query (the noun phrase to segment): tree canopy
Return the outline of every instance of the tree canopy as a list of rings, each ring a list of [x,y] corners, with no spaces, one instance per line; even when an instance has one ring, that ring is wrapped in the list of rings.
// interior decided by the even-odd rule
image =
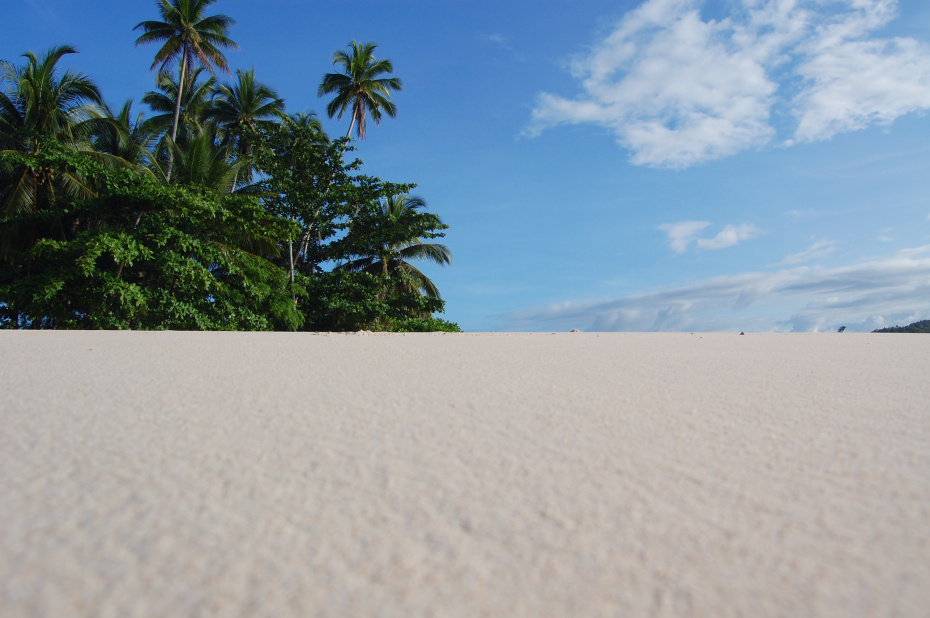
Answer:
[[[153,90],[140,98],[149,113],[134,111],[131,100],[111,109],[90,77],[59,67],[75,49],[60,45],[43,54],[26,53],[24,63],[2,61],[0,68],[0,328],[208,329],[213,330],[458,330],[457,326],[434,316],[445,308],[436,285],[412,263],[426,260],[444,267],[452,261],[449,249],[437,241],[448,227],[417,197],[410,196],[415,184],[387,182],[365,172],[349,137],[331,140],[313,112],[288,113],[281,97],[250,70],[236,70],[233,82],[221,83],[201,71],[230,70],[220,48],[235,48],[227,32],[235,22],[226,15],[205,15],[216,0],[158,0],[161,21],[140,22],[138,44],[161,42],[152,67],[160,67]],[[400,89],[400,79],[379,77],[394,70],[389,61],[372,59],[373,44],[366,44],[345,58],[363,68],[363,89],[352,90],[353,120],[364,138],[364,111],[377,122],[383,113],[395,115],[386,89]],[[177,78],[169,71],[177,61]]]
[[[921,320],[903,327],[899,326],[889,327],[873,330],[872,333],[930,333],[930,320]]]
[[[163,21],[150,20],[141,22],[134,28],[143,32],[136,41],[136,46],[154,43],[162,44],[155,56],[151,69],[158,67],[160,76],[170,72],[171,62],[178,61],[179,76],[176,100],[172,124],[171,139],[176,140],[183,92],[196,64],[215,75],[214,67],[229,73],[228,61],[220,48],[238,49],[238,44],[228,36],[228,31],[236,22],[225,14],[206,16],[204,11],[217,0],[157,0],[156,4]],[[171,178],[173,158],[169,158],[166,176]]]

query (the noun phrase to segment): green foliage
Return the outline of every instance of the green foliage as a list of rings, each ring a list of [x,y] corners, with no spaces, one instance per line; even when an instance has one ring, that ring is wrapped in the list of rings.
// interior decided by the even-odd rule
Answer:
[[[447,321],[440,318],[408,318],[394,324],[391,330],[394,332],[452,332],[457,333],[462,332],[457,323]]]
[[[19,67],[7,61],[0,61],[0,152],[8,154],[35,154],[55,145],[61,145],[73,150],[89,150],[91,131],[101,116],[101,94],[92,80],[84,75],[66,71],[62,74],[58,64],[64,56],[76,53],[75,49],[68,46],[51,47],[41,58],[32,52],[25,53],[26,63]],[[0,163],[0,218],[44,210],[57,195],[86,196],[90,193],[80,177],[53,166],[25,168],[21,158],[5,157]],[[11,238],[0,239],[0,260],[9,252]]]
[[[99,195],[87,200],[60,201],[45,214],[0,220],[0,229],[8,225],[29,226],[32,219],[58,218],[69,232],[64,239],[41,238],[0,270],[0,298],[5,322],[10,326],[41,328],[110,328],[263,330],[297,328],[304,322],[292,299],[303,290],[290,289],[286,271],[264,258],[261,253],[276,251],[275,238],[288,234],[289,223],[264,212],[255,198],[218,193],[203,187],[162,186],[149,177],[129,170],[109,171],[98,166],[91,171]]]
[[[428,261],[443,266],[451,264],[451,253],[445,245],[422,241],[426,239],[435,239],[444,235],[440,230],[447,229],[436,214],[418,211],[426,206],[422,198],[405,195],[388,194],[378,209],[366,220],[367,228],[359,226],[351,256],[352,260],[340,266],[341,269],[366,272],[380,276],[384,282],[384,293],[403,292],[416,292],[439,299],[440,295],[434,283],[409,261]]]
[[[367,273],[334,270],[320,273],[309,279],[308,295],[305,303],[307,319],[303,330],[320,331],[349,331],[364,330],[398,332],[422,332],[428,330],[443,330],[438,326],[443,321],[431,318],[431,313],[442,311],[443,301],[413,293],[385,296],[381,294],[382,282],[379,277]]]
[[[930,333],[930,320],[922,320],[903,327],[897,326],[873,330],[872,333]]]
[[[183,88],[172,72],[160,73],[156,79],[156,90],[145,93],[141,100],[155,113],[149,120],[154,129],[163,135],[170,134],[173,124],[175,107],[178,109],[178,126],[173,142],[183,145],[192,137],[202,132],[204,125],[215,116],[215,108],[213,98],[217,91],[217,79],[211,76],[201,79],[206,69],[198,67],[191,71]]]
[[[63,74],[57,65],[64,56],[77,53],[72,46],[55,46],[39,57],[33,52],[25,52],[26,63],[19,67],[5,60],[0,61],[0,149],[33,152],[40,150],[43,144],[53,140],[76,147],[85,144],[92,121],[100,116],[101,94],[95,83],[88,76],[67,70]]]
[[[140,22],[138,44],[159,43],[152,67],[160,67],[155,88],[141,99],[155,115],[133,114],[130,101],[114,114],[89,77],[58,69],[59,60],[76,50],[65,46],[53,48],[42,57],[27,52],[24,66],[0,62],[0,328],[58,328],[252,330],[372,330],[402,332],[457,331],[459,326],[434,317],[445,308],[437,287],[411,263],[421,259],[447,266],[452,258],[446,246],[432,242],[448,228],[420,199],[408,195],[415,185],[392,183],[361,173],[361,161],[347,158],[349,137],[332,141],[313,112],[286,116],[283,102],[272,88],[255,79],[253,71],[237,71],[234,82],[220,85],[214,77],[199,79],[201,72],[229,71],[222,49],[238,47],[226,34],[235,21],[224,15],[205,16],[216,0],[160,0],[155,4],[162,20]],[[327,111],[341,115],[350,105],[362,139],[368,113],[375,122],[396,112],[389,93],[402,87],[389,61],[373,59],[374,44],[354,45],[333,57],[346,73],[329,75],[319,94],[337,94]]]
[[[50,208],[61,199],[73,199],[94,195],[93,186],[86,180],[89,170],[99,167],[89,157],[53,141],[45,144],[41,150],[31,154],[14,150],[0,151],[0,201],[6,208],[0,208],[0,221],[6,221],[5,225],[0,226],[0,262],[12,262],[16,253],[32,246],[41,237],[63,239],[66,227],[58,212]],[[19,198],[24,195],[28,198],[25,207],[17,207]],[[68,190],[77,186],[81,190]]]
[[[159,132],[157,125],[140,113],[133,120],[132,107],[132,100],[128,100],[115,115],[109,107],[105,108],[106,117],[99,125],[93,139],[93,148],[96,152],[106,154],[123,161],[129,166],[134,166],[141,171],[146,170],[159,176],[163,175],[152,151],[156,144]]]
[[[312,124],[304,125],[289,119],[271,130],[256,128],[251,130],[250,140],[253,144],[256,166],[266,175],[251,189],[259,195],[268,211],[296,222],[302,231],[297,237],[288,240],[294,243],[296,270],[312,274],[320,263],[337,258],[327,247],[332,238],[347,229],[350,218],[383,193],[386,187],[380,180],[356,174],[361,165],[360,160],[344,163],[343,154],[352,149],[346,147],[345,140],[332,141]]]
[[[42,211],[0,220],[0,235],[34,239],[15,247],[0,272],[0,323],[8,327],[49,328],[238,329],[374,330],[408,332],[455,329],[431,315],[444,309],[442,299],[405,283],[402,270],[338,268],[351,257],[375,265],[387,247],[440,236],[445,227],[435,215],[413,209],[397,218],[384,206],[396,192],[410,188],[354,173],[361,162],[343,163],[344,140],[330,143],[314,127],[292,123],[275,129],[272,135],[255,134],[262,166],[271,171],[252,193],[225,193],[200,185],[164,185],[137,169],[108,170],[88,156],[55,144],[37,154],[2,153],[2,159],[30,171],[56,170],[83,178],[93,197],[57,199]]]
[[[276,262],[307,282],[308,294],[300,304],[307,318],[304,328],[311,330],[391,330],[393,324],[410,319],[429,319],[432,313],[442,311],[444,306],[437,294],[424,294],[422,285],[409,285],[404,278],[409,274],[402,269],[346,268],[347,263],[374,265],[393,247],[404,247],[422,238],[437,238],[445,227],[436,215],[412,209],[398,220],[382,206],[394,196],[408,191],[413,185],[398,185],[358,173],[361,161],[344,162],[344,153],[351,151],[344,139],[331,142],[313,124],[287,121],[272,131],[256,131],[253,140],[257,165],[268,175],[254,187],[268,210],[295,223],[299,229],[297,237],[281,239],[281,257]]]
[[[183,69],[191,69],[196,62],[213,72],[213,65],[228,73],[229,69],[225,56],[219,48],[238,49],[238,45],[228,37],[228,31],[236,22],[226,15],[205,16],[205,10],[217,0],[160,0],[156,5],[163,21],[142,21],[134,29],[143,31],[136,41],[136,46],[154,43],[163,44],[156,55],[151,68],[160,67],[163,72],[172,61],[180,60]]]

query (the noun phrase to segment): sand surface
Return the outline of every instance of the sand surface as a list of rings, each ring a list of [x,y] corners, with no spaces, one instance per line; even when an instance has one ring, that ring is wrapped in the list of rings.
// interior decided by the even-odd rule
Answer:
[[[499,617],[690,616],[927,616],[930,612],[930,335],[547,334],[381,335],[0,332],[0,616],[99,617],[166,616]]]

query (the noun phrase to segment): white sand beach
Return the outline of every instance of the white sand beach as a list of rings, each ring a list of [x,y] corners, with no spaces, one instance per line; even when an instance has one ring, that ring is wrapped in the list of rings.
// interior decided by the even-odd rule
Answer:
[[[0,617],[305,616],[331,617],[927,616],[930,603],[930,336],[866,334],[322,334],[63,332],[0,332]]]

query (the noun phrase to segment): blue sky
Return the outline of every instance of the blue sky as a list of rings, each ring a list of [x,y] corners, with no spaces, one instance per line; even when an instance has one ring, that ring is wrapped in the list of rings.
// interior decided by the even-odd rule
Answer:
[[[256,76],[281,92],[290,112],[324,109],[315,92],[334,52],[353,39],[378,42],[380,55],[391,59],[405,88],[394,96],[399,116],[372,127],[357,150],[367,172],[395,182],[417,182],[417,193],[452,227],[445,239],[455,255],[450,269],[426,268],[447,301],[446,317],[468,330],[795,331],[865,330],[930,318],[930,4],[924,0],[774,0],[402,1],[313,2],[298,0],[219,0],[212,8],[237,20],[231,36],[242,48],[227,55],[232,68],[255,68]],[[153,88],[152,47],[135,48],[133,26],[158,14],[150,0],[27,0],[6,6],[0,32],[0,58],[16,61],[20,53],[69,42],[82,52],[63,63],[94,77],[113,106]],[[345,134],[345,120],[325,122],[330,134]]]

